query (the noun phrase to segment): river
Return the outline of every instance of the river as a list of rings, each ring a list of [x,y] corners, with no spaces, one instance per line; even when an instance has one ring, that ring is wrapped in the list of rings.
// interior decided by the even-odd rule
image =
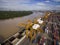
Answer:
[[[12,19],[0,20],[0,37],[4,39],[5,40],[6,39],[17,32],[18,31],[18,27],[17,27],[20,22],[22,22],[27,23],[25,22],[29,19],[32,20],[36,17],[43,16],[44,14],[45,13],[38,12],[34,12],[34,13],[27,16],[14,18]]]

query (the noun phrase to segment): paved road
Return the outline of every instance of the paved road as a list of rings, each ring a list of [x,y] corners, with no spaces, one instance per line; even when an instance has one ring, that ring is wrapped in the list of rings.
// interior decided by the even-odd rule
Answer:
[[[28,38],[26,38],[18,45],[37,45],[28,40]]]

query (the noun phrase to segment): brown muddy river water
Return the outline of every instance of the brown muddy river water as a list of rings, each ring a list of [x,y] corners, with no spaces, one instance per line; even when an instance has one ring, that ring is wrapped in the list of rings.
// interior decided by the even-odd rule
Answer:
[[[26,23],[26,22],[28,19],[33,20],[35,17],[39,16],[43,16],[44,14],[45,13],[35,12],[32,14],[27,16],[15,18],[12,19],[0,20],[0,37],[1,37],[5,40],[6,39],[17,32],[18,31],[18,27],[17,27],[20,22],[22,22]]]

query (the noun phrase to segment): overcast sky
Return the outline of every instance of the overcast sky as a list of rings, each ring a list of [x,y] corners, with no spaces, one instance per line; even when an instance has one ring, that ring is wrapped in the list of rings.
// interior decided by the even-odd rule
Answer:
[[[60,0],[0,0],[0,10],[60,10]]]

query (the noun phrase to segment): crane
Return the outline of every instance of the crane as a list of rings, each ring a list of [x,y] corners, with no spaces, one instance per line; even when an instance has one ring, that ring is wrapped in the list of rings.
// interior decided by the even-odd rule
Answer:
[[[36,33],[41,32],[39,33],[43,33],[43,31],[41,27],[45,25],[44,19],[45,20],[49,18],[47,17],[49,17],[51,13],[50,12],[46,12],[44,17],[42,18],[34,19],[33,22],[30,20],[27,21],[27,24],[21,23],[22,24],[18,24],[23,27],[25,27],[26,30],[25,31],[26,37],[31,39],[32,41],[35,37]]]

